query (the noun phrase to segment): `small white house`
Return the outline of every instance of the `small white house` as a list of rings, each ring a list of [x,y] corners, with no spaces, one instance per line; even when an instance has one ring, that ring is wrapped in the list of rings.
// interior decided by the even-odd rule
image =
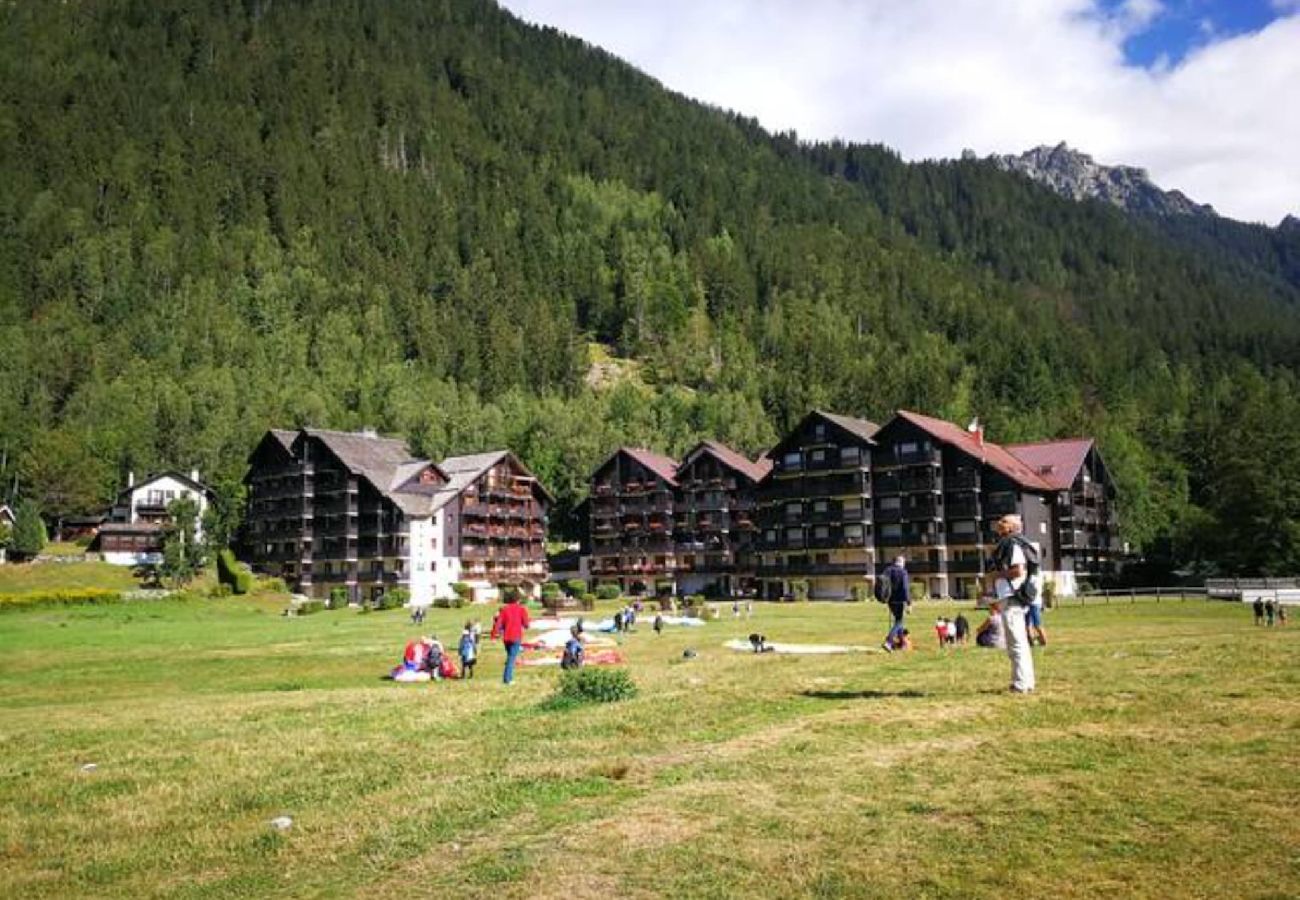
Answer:
[[[16,521],[16,516],[8,505],[0,504],[0,526],[6,526],[12,529]],[[0,564],[6,563],[6,549],[0,546]]]
[[[162,543],[170,516],[168,508],[172,502],[187,496],[196,500],[198,511],[195,532],[196,539],[202,538],[202,517],[210,502],[211,491],[200,482],[198,470],[193,470],[188,477],[173,470],[152,476],[137,484],[133,473],[128,474],[128,485],[118,496],[107,523],[101,527],[97,540],[97,548],[107,563],[129,566],[160,563],[162,559]]]

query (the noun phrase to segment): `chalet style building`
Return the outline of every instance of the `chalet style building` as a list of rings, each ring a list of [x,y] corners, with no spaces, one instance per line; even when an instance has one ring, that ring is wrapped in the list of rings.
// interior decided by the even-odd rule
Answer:
[[[268,431],[249,458],[249,501],[244,538],[256,569],[284,578],[296,591],[320,598],[329,597],[333,588],[343,588],[350,603],[375,599],[393,587],[409,590],[413,604],[428,605],[436,598],[452,596],[455,582],[469,585],[474,599],[491,599],[500,585],[513,585],[531,595],[546,578],[545,533],[550,494],[512,453],[504,450],[447,458],[438,463],[414,458],[403,441],[379,437],[376,433],[306,429]]]
[[[1023,517],[1025,537],[1039,547],[1043,574],[1062,596],[1076,592],[1080,581],[1111,577],[1121,554],[1113,484],[1093,440],[1082,438],[1003,446],[984,439],[982,431],[904,410],[882,425],[818,410],[809,413],[757,464],[715,442],[702,442],[679,463],[645,450],[621,448],[593,474],[589,501],[591,576],[634,593],[756,594],[766,598],[787,597],[804,585],[812,599],[842,599],[870,592],[880,568],[902,554],[914,582],[933,597],[970,598],[982,588],[996,540],[992,524],[1012,512]]]
[[[760,532],[756,573],[761,597],[774,598],[792,595],[796,581],[806,583],[809,597],[842,599],[853,596],[854,589],[868,590],[877,568],[872,492],[873,438],[879,427],[866,420],[813,410],[768,453],[773,468],[756,490]]]
[[[675,592],[679,563],[674,536],[675,495],[678,488],[676,461],[648,450],[624,447],[619,449],[594,472],[591,479],[589,514],[592,578],[604,582],[616,582],[629,593],[659,593],[661,588]]]
[[[756,590],[754,552],[758,529],[755,496],[757,486],[772,468],[766,457],[755,463],[721,443],[706,439],[684,456],[676,472],[678,491],[675,498],[674,541],[678,562],[678,590],[684,594],[706,593],[725,597]]]
[[[967,430],[952,423],[907,411],[901,411],[874,435],[876,546],[882,563],[901,553],[914,580],[924,584],[931,596],[973,597],[983,579],[996,541],[992,523],[1005,514],[1016,513],[1024,519],[1024,537],[1039,548],[1044,580],[1051,580],[1062,595],[1074,594],[1080,579],[1111,575],[1119,550],[1113,488],[1093,441],[1082,439],[1004,446],[984,439],[981,429]]]
[[[198,470],[192,470],[188,476],[179,472],[169,471],[151,476],[137,483],[133,472],[129,473],[127,487],[119,493],[105,520],[101,517],[90,517],[78,521],[86,534],[95,534],[91,549],[100,552],[106,562],[119,565],[156,565],[162,561],[163,541],[171,521],[169,506],[174,501],[188,496],[196,503],[195,538],[202,539],[202,519],[211,499],[212,491],[200,481]]]
[[[632,594],[663,593],[730,595],[755,589],[753,547],[757,532],[755,489],[771,467],[765,459],[755,463],[721,443],[705,440],[688,452],[680,462],[640,448],[620,448],[592,475],[591,492],[587,503],[592,579],[616,583]]]

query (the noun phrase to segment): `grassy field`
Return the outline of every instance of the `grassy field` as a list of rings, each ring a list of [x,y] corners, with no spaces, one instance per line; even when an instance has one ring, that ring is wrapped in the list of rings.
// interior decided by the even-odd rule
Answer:
[[[732,653],[720,645],[757,627],[776,640],[876,644],[886,624],[877,604],[757,606],[753,623],[729,620],[657,637],[645,626],[622,646],[641,695],[620,705],[544,710],[558,673],[526,668],[510,689],[499,683],[501,652],[490,647],[474,682],[398,686],[380,680],[414,630],[400,612],[281,618],[279,601],[177,600],[113,607],[0,614],[0,897],[455,896],[527,897],[1184,896],[1282,897],[1300,891],[1300,629],[1257,629],[1242,606],[1197,602],[1061,609],[1048,617],[1052,644],[1039,652],[1040,692],[1027,698],[1004,694],[1008,664],[996,650],[936,651],[928,640],[937,605],[916,614],[922,648],[912,654],[800,657]],[[437,610],[423,628],[451,639],[466,612]],[[267,825],[280,814],[295,820],[282,834]]]
[[[37,563],[11,563],[0,566],[0,594],[19,594],[42,591],[72,590],[90,588],[123,591],[137,589],[139,585],[130,567],[113,565],[101,562],[41,562]]]

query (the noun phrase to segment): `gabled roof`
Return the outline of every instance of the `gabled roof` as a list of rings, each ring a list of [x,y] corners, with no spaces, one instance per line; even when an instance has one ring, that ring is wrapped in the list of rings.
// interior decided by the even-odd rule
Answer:
[[[349,470],[367,479],[375,489],[386,495],[391,491],[395,475],[404,464],[420,462],[413,458],[405,442],[399,439],[383,438],[368,432],[346,432],[318,429],[304,429],[303,433],[320,440]]]
[[[681,464],[677,467],[677,472],[681,472],[703,453],[710,453],[723,464],[756,484],[771,470],[771,461],[763,457],[757,462],[752,462],[743,455],[722,443],[705,438],[683,457]]]
[[[1001,445],[985,440],[981,443],[974,434],[953,423],[904,410],[898,410],[897,417],[907,421],[931,435],[935,439],[950,445],[991,466],[1022,486],[1032,490],[1043,491],[1054,490],[1049,484],[1037,475],[1032,468]]]
[[[618,452],[625,453],[633,459],[673,486],[677,486],[676,475],[678,465],[676,461],[671,458],[643,448],[622,447]]]
[[[189,486],[200,493],[211,495],[213,491],[204,484],[193,479],[189,475],[173,470],[166,470],[149,476],[131,486],[126,487],[119,491],[118,498],[120,499],[153,483],[163,478],[171,478]]]
[[[4,504],[0,504],[0,520],[4,520],[12,524],[16,521],[16,516],[10,507]]]
[[[868,420],[860,418],[841,415],[819,410],[814,410],[814,414],[820,415],[847,431],[869,442],[874,442],[874,436],[880,429],[879,425]]]
[[[489,470],[504,460],[508,460],[533,479],[534,485],[550,503],[555,499],[533,474],[510,450],[496,450],[475,454],[447,457],[439,464],[439,468],[448,478],[447,484],[441,486],[433,496],[430,513],[440,509],[474,483]]]
[[[293,443],[297,436],[297,432],[291,430],[275,429],[269,429],[268,434],[278,442],[286,451],[291,453]]]
[[[1021,460],[1054,490],[1068,490],[1073,484],[1094,444],[1091,438],[1073,438],[1006,445],[1006,449]]]

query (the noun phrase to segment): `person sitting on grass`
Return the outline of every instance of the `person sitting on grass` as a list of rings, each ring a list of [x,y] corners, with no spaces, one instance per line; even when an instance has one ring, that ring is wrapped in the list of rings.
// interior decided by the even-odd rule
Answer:
[[[1001,603],[996,600],[990,600],[988,608],[989,616],[976,630],[976,645],[980,647],[1000,649],[1005,649],[1005,638],[1001,616]]]
[[[426,661],[431,641],[428,635],[409,641],[405,647],[403,655],[402,668],[408,671],[420,671],[426,669]]]
[[[910,631],[904,627],[898,631],[890,641],[891,647],[891,652],[900,651],[910,651],[914,649],[914,644],[910,636]]]
[[[426,652],[424,667],[430,674],[433,680],[439,680],[442,676],[444,650],[443,646],[435,635],[431,639],[427,639]]]
[[[584,662],[585,650],[582,640],[581,633],[576,625],[570,629],[570,637],[566,642],[560,664],[561,668],[565,670],[581,668]]]

